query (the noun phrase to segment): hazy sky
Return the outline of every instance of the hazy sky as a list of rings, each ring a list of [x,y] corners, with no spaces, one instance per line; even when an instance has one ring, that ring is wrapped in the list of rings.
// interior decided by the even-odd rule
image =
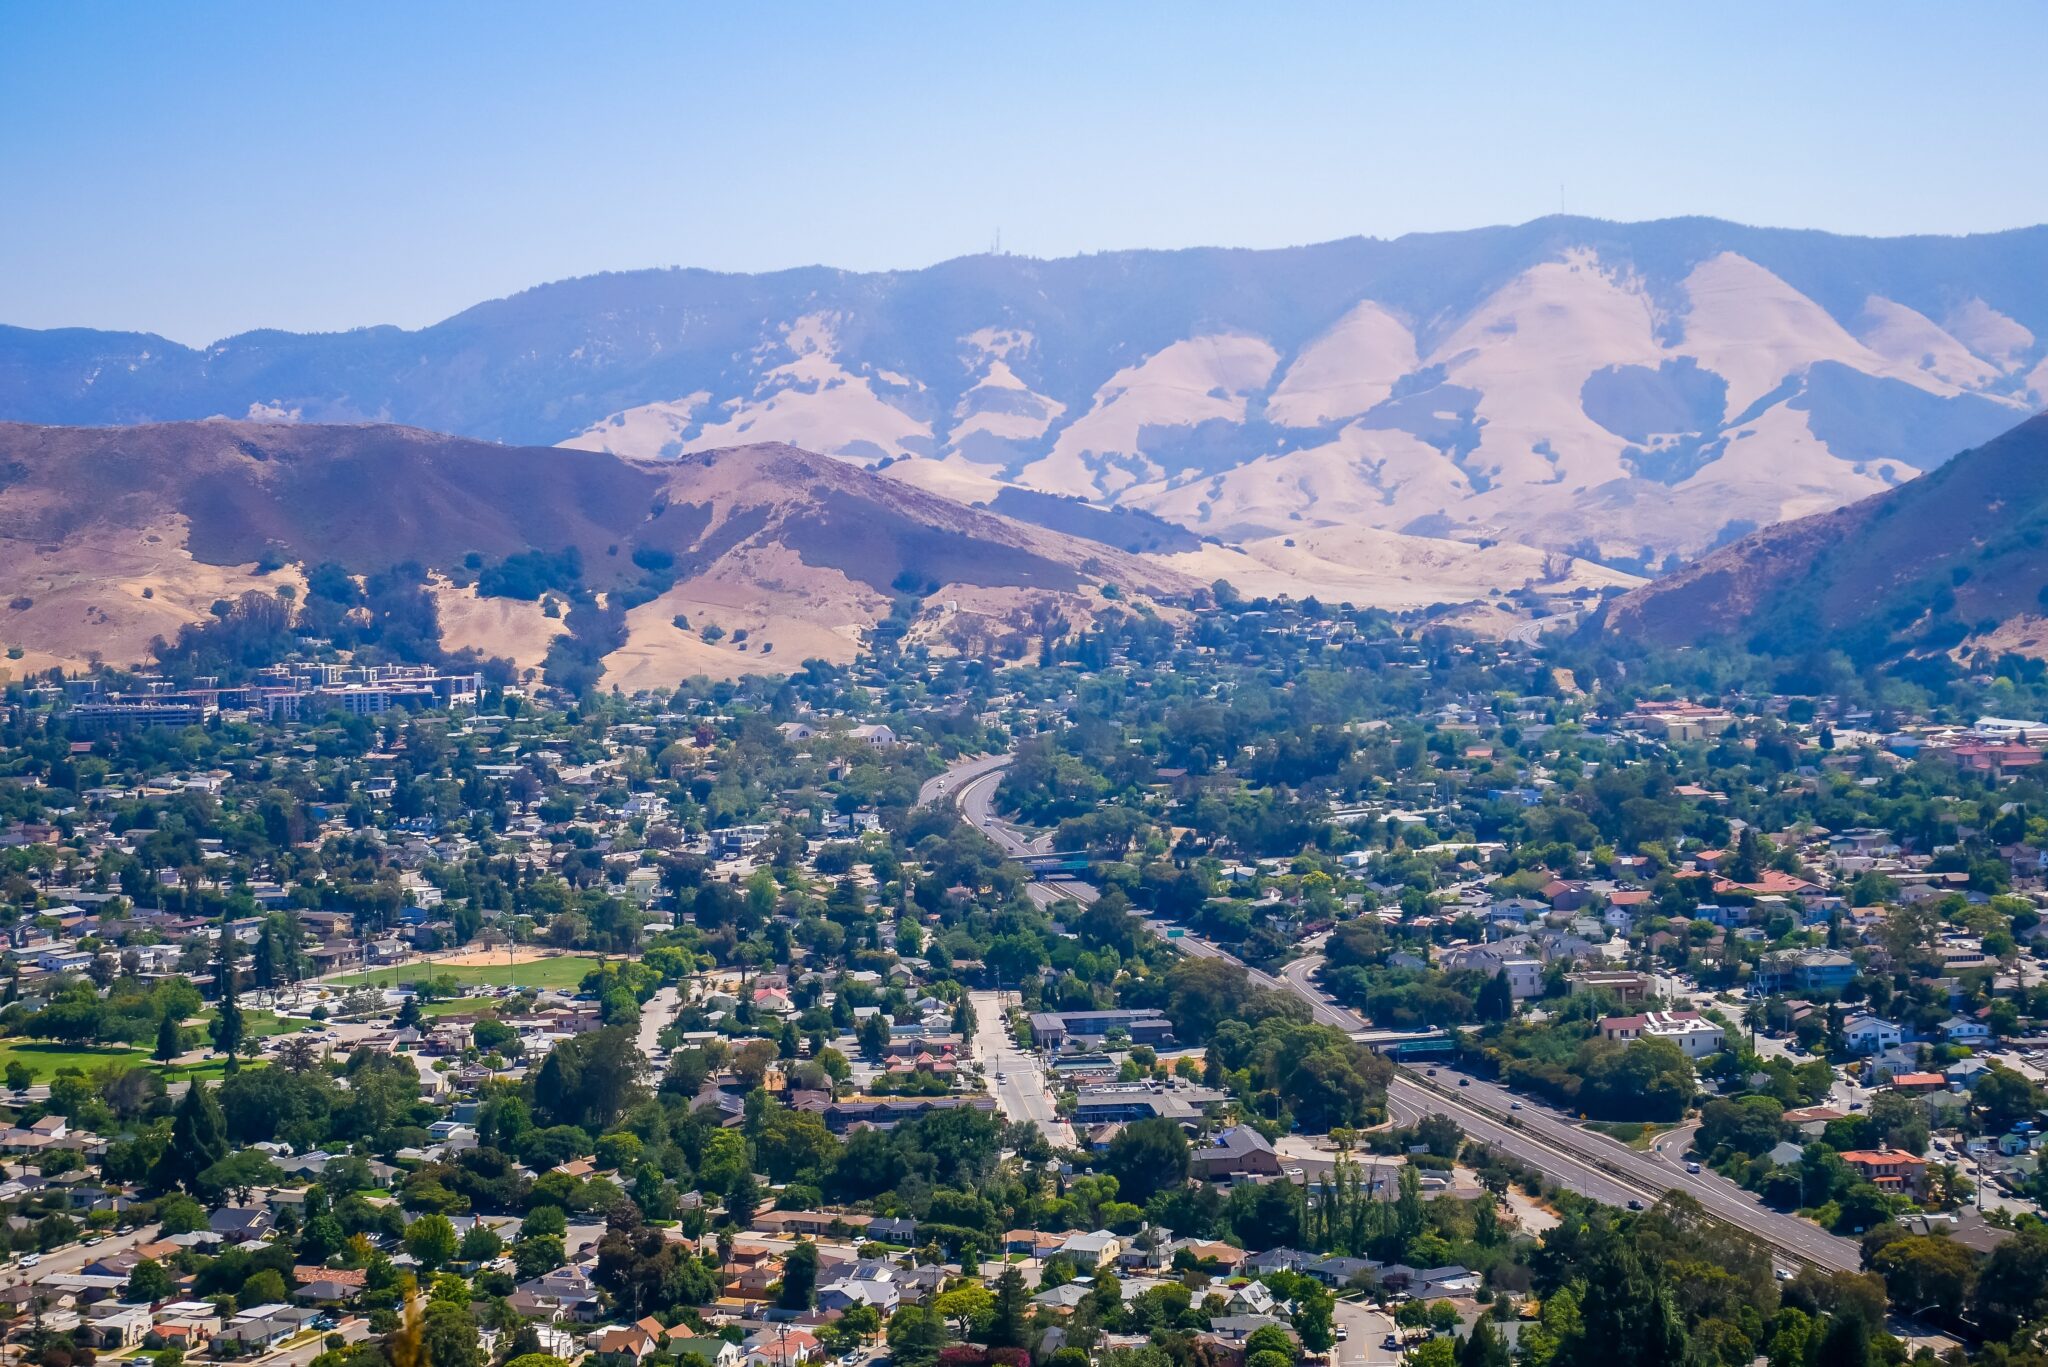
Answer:
[[[90,4],[0,2],[0,324],[148,329],[194,345],[257,326],[315,329],[430,322],[479,301],[562,276],[663,264],[752,271],[818,263],[865,269],[918,266],[990,246],[1043,256],[1135,246],[1270,245],[1526,220],[1559,208],[1627,220],[1687,213],[1872,234],[1983,231],[2048,220],[2048,8],[2036,3],[1278,5],[784,5]]]

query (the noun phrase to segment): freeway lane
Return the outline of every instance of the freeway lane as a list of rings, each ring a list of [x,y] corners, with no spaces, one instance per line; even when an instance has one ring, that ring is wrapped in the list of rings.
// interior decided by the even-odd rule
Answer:
[[[1584,1129],[1538,1103],[1520,1099],[1484,1079],[1439,1065],[1436,1078],[1398,1072],[1389,1094],[1389,1107],[1407,1121],[1434,1111],[1450,1115],[1469,1133],[1540,1169],[1556,1184],[1611,1204],[1656,1199],[1668,1190],[1683,1190],[1712,1215],[1752,1234],[1788,1257],[1838,1271],[1860,1269],[1858,1245],[1793,1216],[1763,1207],[1745,1190],[1712,1172],[1689,1173],[1672,1158],[1670,1143],[1648,1154]],[[922,802],[950,796],[968,820],[1012,856],[1043,852],[994,815],[990,802],[1007,754],[966,761],[924,786]],[[1312,954],[1287,964],[1278,977],[1249,967],[1211,942],[1186,934],[1167,941],[1192,956],[1217,958],[1244,967],[1253,981],[1271,990],[1291,992],[1308,1006],[1315,1021],[1355,1034],[1369,1028],[1360,1016],[1330,1000],[1312,980],[1323,959]],[[1030,895],[1043,906],[1066,895],[1092,902],[1096,890],[1083,883],[1063,880],[1031,884]]]
[[[1747,1231],[1787,1255],[1833,1270],[1860,1270],[1859,1246],[1795,1216],[1763,1207],[1744,1189],[1708,1170],[1695,1174],[1599,1134],[1586,1131],[1552,1109],[1532,1101],[1520,1100],[1521,1110],[1511,1110],[1519,1098],[1493,1082],[1440,1065],[1436,1079],[1416,1078],[1411,1071],[1397,1077],[1397,1086],[1421,1094],[1463,1124],[1467,1118],[1512,1119],[1514,1145],[1503,1147],[1530,1162],[1541,1161],[1525,1149],[1559,1151],[1595,1165],[1602,1175],[1654,1198],[1669,1190],[1682,1190],[1716,1218]]]
[[[960,787],[986,774],[998,771],[1011,763],[1013,757],[1007,752],[957,760],[942,773],[925,781],[919,789],[918,806],[930,805],[953,796],[956,800]]]
[[[987,836],[1009,857],[1018,858],[1051,852],[1051,834],[1029,839],[993,812],[993,795],[1003,770],[1013,757],[1006,753],[957,762],[944,774],[928,781],[920,788],[920,805],[950,799],[959,809],[964,820]],[[1034,880],[1026,889],[1028,897],[1043,908],[1065,899],[1093,904],[1099,894],[1092,885],[1070,877],[1050,877]]]
[[[1629,1199],[1654,1200],[1668,1190],[1683,1190],[1713,1216],[1752,1234],[1789,1257],[1834,1270],[1855,1271],[1861,1267],[1858,1245],[1796,1217],[1763,1207],[1745,1190],[1712,1172],[1687,1173],[1682,1166],[1580,1128],[1564,1116],[1482,1078],[1439,1064],[1434,1078],[1410,1070],[1398,1072],[1389,1092],[1389,1107],[1406,1120],[1431,1112],[1447,1114],[1469,1133],[1542,1170],[1554,1183],[1613,1204],[1625,1204]],[[1356,1014],[1336,1005],[1311,981],[1321,959],[1310,957],[1289,963],[1278,978],[1247,968],[1255,982],[1295,993],[1310,1007],[1317,1021],[1355,1032],[1363,1026]],[[1220,948],[1190,936],[1169,941],[1196,955],[1240,962]]]

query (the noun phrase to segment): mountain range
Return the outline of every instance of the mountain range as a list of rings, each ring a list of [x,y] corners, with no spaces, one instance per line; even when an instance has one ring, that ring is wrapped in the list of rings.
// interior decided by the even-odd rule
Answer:
[[[1232,557],[1280,575],[1293,560],[1388,563],[1506,548],[1486,572],[1508,587],[1583,573],[1562,551],[1631,572],[1666,567],[1768,524],[1846,505],[1900,484],[2023,420],[2048,402],[2048,227],[1958,238],[1853,238],[1692,218],[1628,225],[1556,216],[1510,227],[1268,250],[1132,251],[1051,261],[980,255],[914,271],[863,274],[816,268],[743,276],[680,269],[603,275],[542,286],[412,332],[384,326],[325,336],[258,331],[193,349],[148,334],[0,329],[0,419],[55,424],[146,423],[214,417],[329,423],[403,423],[521,447],[561,445],[639,460],[772,442],[818,451],[962,502],[1066,520],[1124,508],[1130,549]]]

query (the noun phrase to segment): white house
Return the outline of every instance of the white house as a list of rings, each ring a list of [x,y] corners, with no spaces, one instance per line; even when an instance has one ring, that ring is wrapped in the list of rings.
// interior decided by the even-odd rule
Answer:
[[[1941,1027],[1949,1043],[1964,1044],[1975,1044],[1988,1040],[1991,1032],[1985,1023],[1958,1015],[1944,1022]]]
[[[1903,1031],[1897,1024],[1866,1014],[1858,1014],[1843,1023],[1844,1042],[1851,1052],[1859,1054],[1874,1053],[1897,1047],[1903,1040]]]

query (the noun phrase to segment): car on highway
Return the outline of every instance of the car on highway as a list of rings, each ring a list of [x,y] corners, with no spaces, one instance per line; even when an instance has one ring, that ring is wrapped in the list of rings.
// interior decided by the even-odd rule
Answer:
[[[1628,1208],[1632,1211],[1641,1211],[1645,1208],[1643,1203],[1640,1199],[1632,1198],[1627,1203]]]
[[[25,1268],[34,1267],[40,1264],[42,1260],[40,1253],[30,1253],[21,1258],[21,1266]]]
[[[1469,1087],[1469,1079],[1464,1078],[1460,1078],[1457,1085],[1462,1088]]]
[[[1522,1103],[1518,1101],[1511,1101],[1510,1108],[1513,1111],[1519,1111],[1523,1109]]]
[[[1686,1171],[1690,1174],[1698,1175],[1701,1171],[1701,1164],[1696,1161],[1689,1161],[1686,1165]]]

